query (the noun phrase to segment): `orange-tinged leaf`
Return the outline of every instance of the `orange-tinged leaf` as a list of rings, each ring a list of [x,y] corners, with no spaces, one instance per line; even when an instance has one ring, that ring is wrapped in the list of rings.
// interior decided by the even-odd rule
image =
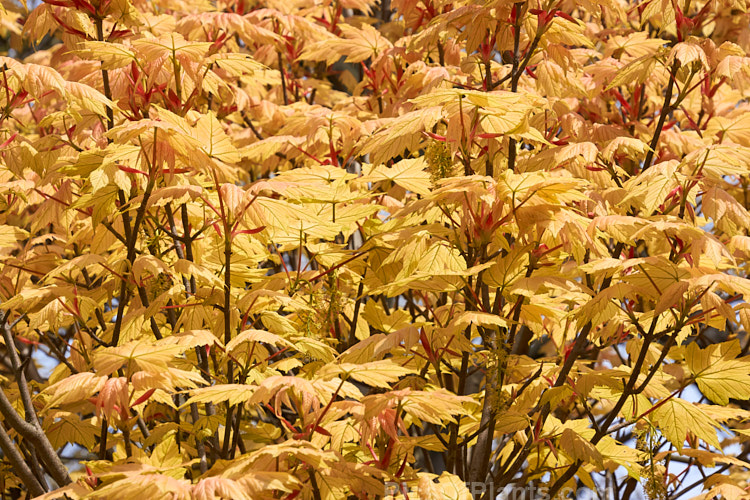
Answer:
[[[89,420],[81,420],[77,414],[59,411],[53,414],[54,422],[45,428],[45,433],[50,437],[50,442],[55,449],[59,449],[69,443],[74,443],[92,449],[95,445],[100,429]]]
[[[360,179],[361,182],[376,182],[386,180],[391,181],[409,191],[423,195],[429,194],[431,185],[429,173],[425,171],[427,164],[424,157],[413,159],[405,159],[398,162],[389,167],[381,165],[374,168],[367,174]]]
[[[679,61],[681,66],[688,66],[695,62],[705,70],[709,69],[708,61],[705,53],[701,47],[693,43],[685,42],[675,44],[670,52],[667,63],[669,66],[674,60]]]
[[[209,114],[201,116],[196,123],[195,129],[196,139],[203,145],[203,149],[209,157],[215,158],[225,163],[230,164],[237,162],[240,157],[238,152],[231,140],[227,135],[213,112],[209,112]]]
[[[29,237],[29,233],[25,230],[15,226],[4,225],[0,225],[0,247],[16,246],[21,241]]]
[[[666,438],[679,450],[683,449],[688,431],[692,433],[706,443],[717,448],[721,447],[716,434],[717,423],[706,415],[703,411],[693,404],[678,398],[673,397],[654,410],[649,416],[653,423],[658,426]]]
[[[69,403],[78,402],[86,399],[100,390],[104,385],[108,379],[108,377],[89,372],[82,372],[70,376],[46,388],[44,391],[52,396],[46,401],[46,408],[49,408]]]
[[[422,139],[422,132],[431,128],[439,121],[443,114],[441,106],[434,106],[410,112],[390,121],[375,134],[368,139],[362,149],[363,154],[370,154],[374,164],[381,163],[387,159],[401,154],[406,150],[413,150]]]
[[[750,360],[733,358],[731,351],[722,356],[720,352],[712,348],[700,349],[696,343],[690,343],[686,351],[686,359],[687,365],[694,377],[699,389],[710,400],[719,405],[727,405],[730,398],[743,400],[750,399]]]
[[[133,341],[117,347],[110,347],[99,350],[94,358],[94,367],[98,373],[110,374],[125,365],[129,374],[141,370],[149,372],[157,372],[168,369],[168,363],[177,355],[185,351],[188,346],[166,344],[158,345],[143,341]]]
[[[194,389],[190,392],[191,395],[182,407],[186,407],[193,403],[217,403],[228,402],[233,405],[244,403],[251,399],[255,391],[255,387],[241,384],[220,384],[209,387]]]
[[[388,359],[360,364],[345,363],[327,364],[316,372],[316,376],[325,379],[337,376],[344,378],[351,378],[359,382],[375,387],[390,388],[392,384],[398,381],[400,377],[415,373],[413,369],[402,366]]]
[[[261,342],[273,345],[278,345],[288,347],[293,347],[292,343],[280,336],[267,331],[251,329],[252,330],[245,330],[233,338],[226,346],[228,352],[232,352],[240,348],[244,344],[255,342]]]
[[[603,458],[601,454],[593,444],[571,428],[565,428],[562,432],[559,443],[560,449],[570,456],[571,460],[579,460],[586,463],[593,463],[599,467],[603,467]]]
[[[127,66],[136,60],[136,54],[126,46],[118,43],[98,41],[87,41],[82,44],[84,48],[74,51],[80,57],[98,60],[102,62],[101,68],[104,70],[111,70]]]
[[[652,76],[656,63],[656,59],[653,54],[647,54],[630,62],[619,69],[607,86],[605,90],[609,90],[624,85],[637,84],[642,84]]]
[[[195,42],[187,41],[180,33],[172,33],[156,38],[146,38],[134,41],[132,46],[136,49],[140,56],[149,60],[157,60],[163,56],[167,56],[175,58],[197,61],[204,57],[211,44],[207,42]]]

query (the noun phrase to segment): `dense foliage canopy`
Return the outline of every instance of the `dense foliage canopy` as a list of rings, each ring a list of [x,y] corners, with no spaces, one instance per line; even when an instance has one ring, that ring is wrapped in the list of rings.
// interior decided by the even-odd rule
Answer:
[[[750,476],[750,335],[750,199],[750,3],[743,0],[103,0],[50,0],[26,6],[3,0],[0,57],[0,451],[0,488],[3,498],[308,499],[373,499],[406,494],[423,499],[489,497],[506,487],[524,488],[532,497],[603,491],[614,498],[746,497]]]

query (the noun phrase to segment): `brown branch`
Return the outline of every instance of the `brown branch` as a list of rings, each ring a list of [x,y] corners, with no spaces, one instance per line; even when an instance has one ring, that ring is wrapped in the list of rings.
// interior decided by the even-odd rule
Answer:
[[[70,480],[67,470],[49,441],[42,428],[31,399],[31,393],[27,383],[23,365],[17,352],[11,329],[23,316],[11,324],[7,323],[8,312],[4,312],[0,318],[2,333],[14,373],[25,412],[26,420],[22,420],[5,395],[4,391],[0,391],[0,412],[5,417],[5,421],[15,430],[24,437],[35,444],[36,449],[45,465],[45,468],[52,478],[60,485],[68,484]]]
[[[513,7],[516,11],[516,21],[514,25],[514,40],[513,63],[512,69],[510,74],[511,84],[511,92],[517,92],[520,78],[527,66],[547,27],[537,30],[534,38],[529,45],[523,61],[520,61],[520,50],[519,52],[521,19],[520,11],[522,3],[516,3]],[[516,141],[512,136],[509,140],[508,163],[508,169],[512,171],[515,167],[516,155]]]
[[[107,456],[108,425],[107,418],[102,415],[101,420],[100,438],[99,447],[99,460],[106,460]]]
[[[281,77],[281,84],[282,88],[283,98],[284,105],[288,105],[289,101],[287,93],[285,73],[283,66],[283,63],[281,51],[277,51],[278,58],[278,62],[279,70]]]
[[[179,258],[183,258],[191,262],[194,260],[192,248],[192,243],[198,233],[194,235],[190,235],[190,228],[189,215],[186,204],[182,204],[180,208],[180,212],[183,229],[183,235],[181,239],[178,238],[175,231],[176,226],[175,222],[175,218],[169,203],[166,208],[168,220],[170,226],[172,237],[175,238],[175,250]],[[195,347],[196,356],[202,376],[209,386],[211,381],[207,354],[202,347]],[[205,441],[201,439],[196,447],[199,454],[201,471],[203,474],[208,468],[208,464],[206,454]],[[197,283],[194,276],[191,275],[189,279],[184,279],[183,282],[188,296],[194,296],[197,290]],[[204,404],[204,409],[207,416],[211,416],[215,414],[215,409],[213,404],[209,402]],[[218,436],[214,433],[211,437],[211,442],[214,450],[219,450],[219,445]],[[197,405],[191,404],[191,415],[194,421],[198,418]],[[180,243],[184,244],[184,251],[181,244]],[[195,412],[193,412],[193,406],[195,406]]]
[[[198,453],[199,459],[199,465],[201,474],[205,474],[208,469],[208,465],[206,456],[205,443],[203,438],[199,439],[196,434],[195,438],[196,444],[196,449]],[[197,423],[200,418],[198,411],[197,404],[192,402],[190,406],[191,415],[194,424]]]
[[[43,495],[48,490],[41,485],[31,470],[13,441],[8,434],[1,421],[0,424],[0,448],[3,452],[4,458],[8,460],[13,468],[13,472],[19,477],[29,493],[35,497]]]
[[[26,441],[20,442],[20,447],[23,454],[27,459],[26,462],[32,472],[39,483],[45,490],[49,490],[49,486],[44,476],[44,473],[38,459],[35,449]]]
[[[649,147],[650,148],[643,163],[642,172],[645,172],[651,165],[660,137],[667,115],[673,111],[673,108],[671,102],[677,70],[679,69],[679,61],[675,60],[669,74],[669,80],[664,101],[656,128]]]
[[[4,422],[26,439],[33,443],[43,462],[46,470],[53,479],[60,485],[65,485],[71,482],[68,472],[45,434],[41,428],[30,423],[21,418],[7,397],[4,391],[0,390],[0,413],[4,418]]]
[[[111,86],[110,85],[108,70],[101,69],[105,97],[109,100],[112,100]],[[104,43],[103,24],[103,19],[98,17],[94,19],[97,32],[97,40]],[[107,130],[112,129],[114,125],[114,112],[112,107],[107,106]]]
[[[141,204],[138,208],[132,228],[130,228],[128,223],[125,224],[127,240],[128,240],[126,261],[127,260],[129,264],[128,272],[132,272],[132,266],[135,260],[137,239],[139,232],[139,228],[145,216],[149,199],[154,188],[156,176],[155,169],[151,167],[156,165],[156,142],[158,129],[154,128],[154,146],[153,161],[149,162],[148,158],[144,153],[144,157],[149,164],[149,168],[152,172],[148,179],[147,186],[142,198]],[[131,294],[127,286],[127,281],[123,279],[120,290],[118,309],[111,344],[116,347],[119,342],[119,337],[121,332],[125,306],[130,301]],[[127,212],[126,210],[123,214],[124,223]],[[129,215],[126,221],[129,222]]]
[[[572,348],[567,357],[557,377],[557,379],[553,387],[559,387],[566,383],[569,374],[573,367],[575,362],[582,353],[589,334],[594,325],[589,321],[579,333]],[[511,465],[504,473],[499,469],[496,475],[496,485],[501,488],[508,484],[517,471],[519,470],[531,450],[534,440],[530,429],[527,433],[527,437],[524,445]],[[541,409],[539,420],[542,426],[551,411],[550,403],[548,401]],[[613,258],[619,258],[625,245],[621,242],[616,245],[612,255]],[[611,283],[611,277],[608,277],[603,280],[600,291],[606,289]],[[530,413],[537,411],[540,407],[536,406]]]
[[[252,122],[246,115],[245,113],[242,113],[243,122],[249,127],[258,140],[264,140],[264,139],[263,135],[259,132]]]
[[[642,392],[661,366],[682,327],[681,321],[675,325],[673,333],[663,347],[659,360],[653,365],[644,381],[636,389],[636,385],[654,337],[654,332],[657,322],[655,317],[648,332],[644,338],[644,341],[629,378],[620,397],[590,441],[594,446],[606,435],[633,424],[632,422],[626,422],[609,431],[610,426],[621,410],[628,398]],[[549,495],[553,498],[560,489],[577,473],[583,462],[577,459],[555,482],[550,488]]]
[[[352,318],[350,333],[344,350],[354,345],[356,337],[355,338],[356,327],[363,297],[364,275],[363,275],[358,286],[357,295],[355,306]]]
[[[25,315],[23,315],[11,324],[6,321],[10,312],[0,313],[0,327],[14,374],[24,408],[26,420],[30,423],[40,428],[39,421],[35,409],[31,400],[31,392],[28,386],[24,369],[16,348],[15,340],[12,334],[12,329]]]

